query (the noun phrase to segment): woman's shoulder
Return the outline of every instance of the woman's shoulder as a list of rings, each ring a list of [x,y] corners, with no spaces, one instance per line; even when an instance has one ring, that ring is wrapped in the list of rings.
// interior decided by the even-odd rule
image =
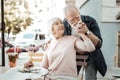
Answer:
[[[72,35],[65,35],[65,37],[70,38],[78,38]]]
[[[65,38],[68,39],[72,40],[70,39],[75,40],[78,38],[72,35],[66,35]]]

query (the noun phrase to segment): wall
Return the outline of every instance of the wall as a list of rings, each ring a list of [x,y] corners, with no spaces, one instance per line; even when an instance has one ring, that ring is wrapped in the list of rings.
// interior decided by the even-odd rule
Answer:
[[[116,35],[117,33],[120,29],[120,23],[113,23],[115,22],[111,23],[113,22],[109,23],[101,22],[102,16],[102,11],[101,13],[102,9],[102,0],[90,0],[80,9],[81,13],[82,14],[89,15],[95,18],[97,21],[99,25],[102,37],[104,42],[103,41],[102,51],[108,66],[109,67],[113,67],[114,65],[114,57],[116,54],[116,49],[117,39],[116,41],[117,37]],[[79,3],[80,3],[80,0],[76,1]],[[110,14],[109,12],[108,15]]]

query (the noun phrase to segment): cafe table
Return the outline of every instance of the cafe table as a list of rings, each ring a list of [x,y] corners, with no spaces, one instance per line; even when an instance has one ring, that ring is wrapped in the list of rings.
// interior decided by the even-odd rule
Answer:
[[[5,72],[1,74],[0,75],[0,80],[38,80],[42,77],[40,76],[43,75],[47,73],[48,71],[44,69],[36,69],[36,71],[30,72],[24,72],[20,70],[23,68],[19,67],[13,67],[15,68],[11,68],[9,69]]]

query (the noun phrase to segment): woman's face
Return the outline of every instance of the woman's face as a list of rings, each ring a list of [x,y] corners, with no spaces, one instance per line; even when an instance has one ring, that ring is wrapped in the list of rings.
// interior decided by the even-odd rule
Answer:
[[[57,20],[53,23],[52,28],[53,35],[55,35],[57,37],[62,36],[64,32],[64,26],[61,20]]]

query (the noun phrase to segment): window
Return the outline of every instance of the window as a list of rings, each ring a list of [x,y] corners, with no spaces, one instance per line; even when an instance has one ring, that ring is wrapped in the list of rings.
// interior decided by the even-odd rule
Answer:
[[[90,0],[76,0],[76,5],[80,8],[81,8]]]
[[[35,40],[37,40],[38,36],[38,34],[35,35]]]
[[[45,40],[45,34],[39,34],[39,40]]]
[[[116,0],[117,7],[118,6],[120,6],[120,0]]]
[[[116,19],[119,20],[120,20],[120,12],[116,15]]]
[[[118,20],[116,16],[118,14],[120,10],[118,6],[116,5],[116,1],[118,3],[119,2],[120,4],[120,0],[109,0],[111,1],[107,0],[102,0],[102,22],[120,22],[119,18]],[[109,13],[111,14],[108,14]]]
[[[24,34],[23,38],[26,39],[32,39],[33,38],[35,34],[31,34],[27,33],[28,34]]]

